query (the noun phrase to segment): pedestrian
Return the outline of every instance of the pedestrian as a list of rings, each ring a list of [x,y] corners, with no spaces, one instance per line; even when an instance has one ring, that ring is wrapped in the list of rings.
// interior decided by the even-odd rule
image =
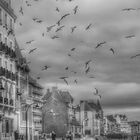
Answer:
[[[69,140],[73,140],[73,136],[70,130],[69,135]]]
[[[66,137],[62,136],[62,140],[65,140],[65,138]]]
[[[52,130],[51,136],[52,140],[56,140],[56,133],[53,131]]]

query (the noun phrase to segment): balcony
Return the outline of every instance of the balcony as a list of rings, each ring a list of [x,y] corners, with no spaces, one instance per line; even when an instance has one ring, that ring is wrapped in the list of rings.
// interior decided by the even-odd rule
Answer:
[[[0,96],[0,106],[8,107],[11,108],[12,107],[13,109],[14,105],[14,100],[13,99],[9,99],[5,97],[5,98]]]
[[[11,72],[8,70],[2,67],[0,67],[0,76],[3,76],[7,79],[11,79],[9,80],[15,81],[16,79],[16,75],[12,72]]]
[[[0,42],[0,52],[6,53],[5,54],[6,56],[12,58],[10,59],[15,59],[16,58],[16,54],[15,51],[10,48],[5,44],[2,42]]]
[[[8,105],[8,98],[4,98],[4,104]]]

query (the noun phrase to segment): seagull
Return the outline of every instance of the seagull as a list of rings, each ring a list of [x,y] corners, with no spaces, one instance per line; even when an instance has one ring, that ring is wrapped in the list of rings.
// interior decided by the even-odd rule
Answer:
[[[140,56],[140,54],[135,54],[137,55],[131,56],[131,59],[136,58],[138,56]]]
[[[44,70],[46,70],[51,67],[46,65],[42,68],[42,72]]]
[[[33,48],[35,49],[31,49],[29,52],[29,54],[30,54],[38,48]]]
[[[76,80],[73,81],[77,84],[79,82]]]
[[[68,70],[69,68],[70,67],[66,67],[65,70]]]
[[[19,25],[22,26],[22,23],[20,21]]]
[[[135,10],[137,9],[131,8],[124,8],[126,9],[122,9],[122,11],[128,11]]]
[[[59,8],[57,7],[56,6],[56,11],[59,12],[60,12]]]
[[[103,45],[104,44],[106,44],[105,40],[104,42],[98,43],[96,47],[94,48],[97,48]]]
[[[68,13],[64,15],[60,18],[61,19],[57,21],[59,22],[55,23],[59,25],[57,26],[60,26],[60,22],[65,18],[71,14]]]
[[[87,60],[89,61],[85,62],[85,68],[87,68],[87,67],[92,60]]]
[[[50,38],[54,39],[59,38],[59,36],[55,35]]]
[[[40,20],[35,21],[38,23],[42,23],[44,21]]]
[[[136,36],[134,35],[130,35],[128,36],[124,37],[126,38],[132,38]]]
[[[23,15],[23,9],[21,5],[19,12]]]
[[[63,79],[66,84],[68,85],[68,83],[66,79],[67,78],[69,77],[61,77],[58,79]]]
[[[47,32],[50,32],[53,27],[55,27],[55,25],[50,25],[52,26],[47,27]]]
[[[76,14],[78,9],[78,5],[76,5],[74,9],[73,8],[74,14]]]
[[[110,50],[114,55],[115,53],[115,52],[113,48],[110,48]]]
[[[87,74],[90,70],[90,68],[89,65],[85,72]]]
[[[75,74],[76,74],[78,73],[74,71],[70,71],[73,72]]]
[[[90,28],[92,24],[91,22],[85,29],[86,30],[90,29]]]
[[[72,27],[71,28],[71,33],[75,32],[74,31],[77,27],[78,26],[74,26]]]
[[[57,32],[61,30],[62,30],[62,28],[66,27],[64,25],[62,26],[56,29],[58,30],[54,31]]]
[[[73,51],[77,48],[72,48],[71,51]]]
[[[35,40],[30,40],[32,41],[27,41],[26,44],[30,44]]]

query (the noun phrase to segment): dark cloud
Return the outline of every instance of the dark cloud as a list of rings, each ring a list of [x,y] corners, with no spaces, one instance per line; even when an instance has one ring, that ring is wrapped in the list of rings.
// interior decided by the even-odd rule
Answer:
[[[41,0],[37,2],[31,1],[32,7],[27,7],[23,0],[19,1],[14,0],[14,5],[16,13],[17,13],[16,32],[17,39],[21,47],[27,50],[22,52],[28,60],[32,61],[31,66],[30,64],[32,75],[36,77],[41,76],[40,83],[44,85],[45,89],[54,85],[57,85],[60,89],[69,90],[77,101],[81,99],[92,99],[98,98],[93,95],[94,89],[96,87],[102,95],[102,104],[104,105],[104,109],[113,111],[114,109],[119,112],[126,110],[131,117],[138,117],[134,113],[138,112],[137,108],[139,107],[140,78],[139,73],[140,67],[139,56],[135,59],[130,59],[131,56],[140,53],[139,45],[140,43],[140,17],[140,11],[138,10],[126,12],[121,9],[133,7],[137,9],[140,4],[139,0],[103,0],[77,0],[70,2],[67,0]],[[55,30],[59,27],[57,25],[49,32],[47,32],[47,27],[56,23],[65,13],[70,13],[70,16],[62,21],[62,25],[65,25],[62,31],[58,32],[57,34],[60,38],[52,40],[51,37],[56,34]],[[85,62],[89,60],[91,58],[90,69],[90,73],[85,76]],[[61,76],[69,76],[68,81],[70,85],[68,86],[61,80],[58,78]],[[44,21],[41,24],[37,23],[31,19],[36,17]],[[44,65],[50,65],[52,68],[42,72],[41,70]],[[96,49],[95,48],[97,44],[104,41],[108,42],[102,46]],[[38,49],[30,55],[28,55],[29,50],[37,47]],[[20,15],[19,8],[22,5],[24,12],[24,16]],[[78,4],[78,10],[75,16],[73,12],[73,8]],[[24,42],[34,39],[35,40],[32,44],[28,45]],[[91,22],[92,24],[90,30],[84,30]],[[71,27],[77,26],[73,34],[71,34]],[[129,35],[135,35],[135,37],[130,39],[124,38]],[[114,48],[115,54],[113,55],[109,48]],[[69,65],[69,69],[67,72],[64,68]],[[87,78],[92,75],[96,77],[93,79]],[[56,12],[56,7],[60,8],[60,12]],[[74,52],[70,52],[71,48],[76,48]],[[78,84],[73,83],[76,78],[78,80]],[[70,71],[77,71],[76,75]],[[18,24],[22,22],[22,27]],[[68,57],[69,53],[73,57]],[[44,38],[42,35],[44,32]]]

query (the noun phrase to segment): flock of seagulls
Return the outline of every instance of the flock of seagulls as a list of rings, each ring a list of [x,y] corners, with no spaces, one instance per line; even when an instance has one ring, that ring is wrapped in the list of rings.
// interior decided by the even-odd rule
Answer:
[[[54,36],[49,37],[54,40],[55,39],[59,39],[60,37],[57,33],[64,30],[65,27],[67,26],[62,24],[64,19],[69,18],[67,17],[71,16],[71,13],[65,13],[64,15],[60,17],[58,21],[54,24],[46,27],[46,31],[47,33],[51,32],[53,28],[57,27],[55,31],[56,34],[52,35]],[[90,78],[95,78],[95,76],[88,76],[88,75],[90,72],[92,60],[90,59],[85,62],[84,63],[84,74]],[[102,47],[107,44],[107,41],[102,41],[98,43],[97,43],[95,47],[95,49],[101,48]],[[69,85],[68,80],[69,76],[61,76],[63,77],[59,77],[59,79],[64,81],[67,85]],[[80,10],[78,5],[75,5],[73,9],[73,15],[76,15],[79,11]],[[40,24],[44,21],[36,17],[33,17],[32,20],[33,21]],[[85,31],[86,31],[90,30],[93,26],[93,23],[88,23],[86,27],[85,26]],[[79,26],[74,25],[70,28],[71,32],[69,33],[73,34],[78,27]],[[41,71],[46,71],[52,68],[51,66],[46,65],[42,67]],[[129,11],[140,10],[140,8],[136,9],[132,8],[124,8],[126,9],[122,9],[122,11]],[[70,53],[66,54],[70,57],[72,57],[72,52],[76,51],[76,47],[72,47],[74,48],[71,48]],[[19,12],[23,17],[24,13],[23,6],[20,6],[19,11]],[[95,88],[95,90],[94,95],[99,96],[101,99],[101,95],[99,93],[97,88]],[[136,37],[135,35],[129,35],[125,36],[126,39],[130,39]],[[38,48],[34,48],[29,50],[28,54],[30,54],[38,50],[36,49]],[[111,47],[109,50],[114,55],[115,55],[115,51],[114,48]],[[25,2],[27,6],[28,7],[33,5],[27,0]],[[30,40],[26,42],[27,45],[31,44],[36,40]],[[136,55],[129,57],[132,59],[136,58],[136,57],[140,56],[140,54],[136,54]],[[57,8],[56,6],[55,10],[57,13],[61,12],[61,11],[58,6]],[[70,69],[70,66],[66,66],[64,69],[67,71],[71,70]],[[78,84],[78,80],[76,79],[75,78],[73,82],[76,84]],[[70,72],[74,73],[72,74],[77,74],[77,72],[72,70]],[[38,76],[37,77],[38,80],[42,77]],[[45,36],[45,33],[42,33],[42,36]],[[22,24],[20,21],[19,25],[22,26]],[[35,0],[33,1],[37,2],[40,0]],[[71,2],[74,0],[69,0],[67,1]],[[21,51],[24,50],[26,49],[21,49]],[[55,0],[57,1],[59,0]]]

